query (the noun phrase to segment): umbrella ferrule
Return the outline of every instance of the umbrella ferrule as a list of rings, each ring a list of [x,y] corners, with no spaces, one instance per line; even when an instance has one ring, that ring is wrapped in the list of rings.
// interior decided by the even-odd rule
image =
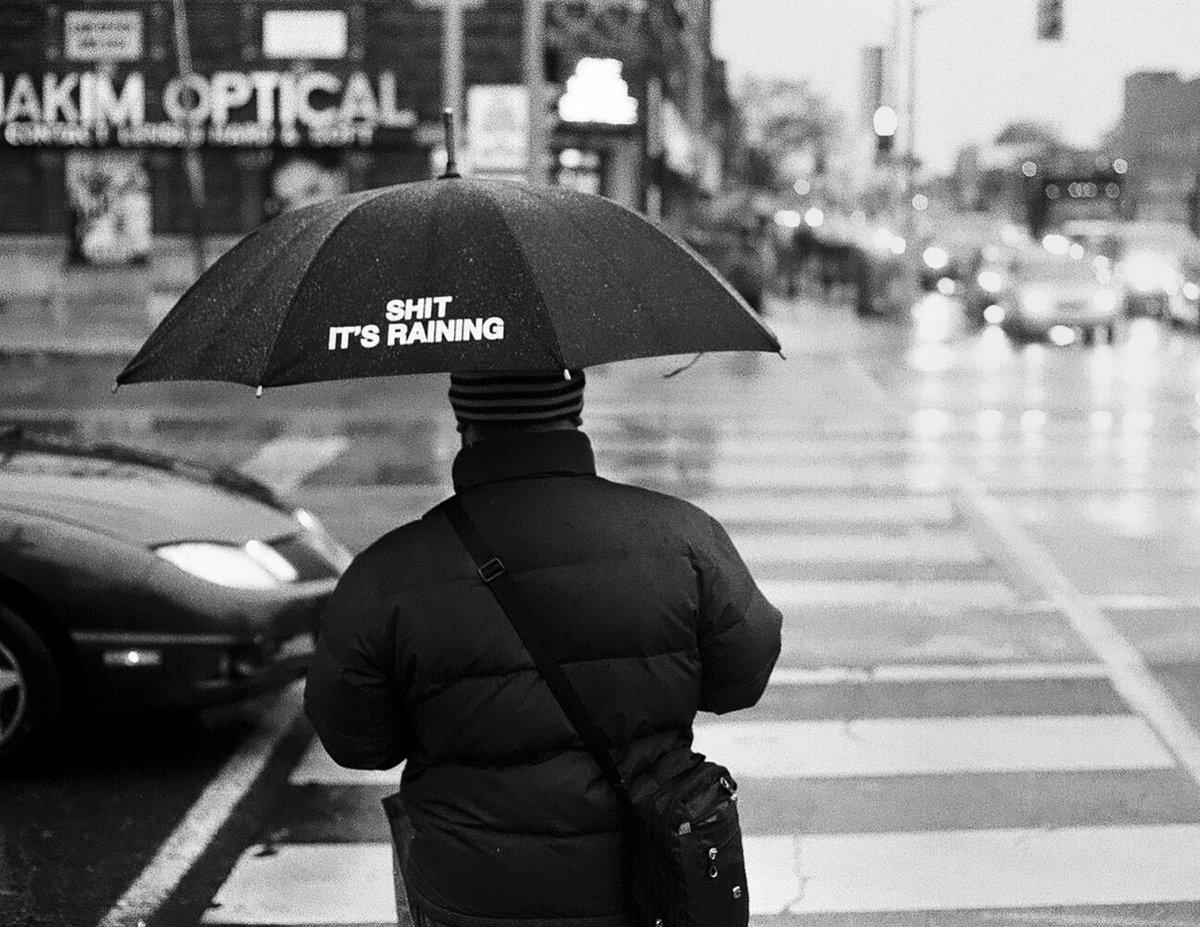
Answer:
[[[443,124],[447,159],[445,171],[440,175],[438,179],[454,179],[461,178],[461,174],[457,171],[454,116],[454,110],[446,107],[443,111]]]

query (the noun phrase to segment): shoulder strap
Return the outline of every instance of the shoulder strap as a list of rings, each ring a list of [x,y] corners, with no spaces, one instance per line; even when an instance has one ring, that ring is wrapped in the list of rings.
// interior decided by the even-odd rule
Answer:
[[[593,719],[559,664],[551,654],[547,642],[534,625],[528,623],[525,605],[516,586],[501,560],[494,554],[467,513],[456,494],[434,509],[443,511],[475,564],[478,574],[492,594],[531,656],[537,668],[566,716],[624,803],[629,806],[631,800],[628,787],[613,759],[605,736]]]

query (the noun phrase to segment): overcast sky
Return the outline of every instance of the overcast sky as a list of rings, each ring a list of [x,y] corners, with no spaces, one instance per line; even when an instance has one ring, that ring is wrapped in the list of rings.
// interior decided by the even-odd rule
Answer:
[[[1200,0],[1065,0],[1065,34],[1061,43],[1035,40],[1035,0],[920,0],[931,8],[919,19],[917,149],[933,168],[948,169],[961,144],[989,140],[1011,120],[1032,119],[1056,124],[1068,142],[1092,145],[1121,115],[1124,74],[1141,70],[1171,70],[1193,78],[1200,72]],[[728,61],[733,81],[748,75],[806,77],[852,119],[859,113],[861,47],[891,42],[894,0],[714,0],[714,42],[716,54]]]

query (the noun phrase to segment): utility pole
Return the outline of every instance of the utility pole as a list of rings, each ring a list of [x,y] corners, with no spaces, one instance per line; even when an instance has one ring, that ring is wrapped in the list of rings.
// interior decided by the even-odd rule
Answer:
[[[191,209],[191,235],[195,276],[199,277],[206,269],[203,214],[206,199],[202,162],[193,140],[193,131],[198,128],[184,115],[184,129],[186,136],[185,146],[181,153],[189,194]],[[190,84],[193,72],[185,0],[174,0],[173,6],[177,73],[186,88]]]
[[[452,111],[455,138],[463,138],[461,130],[464,110],[465,66],[465,10],[479,7],[484,0],[414,0],[417,7],[423,9],[440,9],[442,18],[441,47],[442,86],[442,109]]]
[[[912,203],[915,186],[916,158],[917,62],[918,45],[917,41],[920,18],[934,2],[922,6],[918,0],[911,0],[907,48],[906,111],[906,121],[904,163],[904,190],[901,208],[905,217],[904,229],[905,237],[912,240],[915,224]]]
[[[442,22],[443,109],[451,111],[455,137],[460,138],[464,107],[465,29],[464,0],[444,0]]]
[[[523,59],[523,74],[529,102],[527,165],[527,179],[532,184],[544,186],[547,182],[546,160],[547,142],[547,121],[544,71],[545,51],[545,30],[546,0],[524,0]]]

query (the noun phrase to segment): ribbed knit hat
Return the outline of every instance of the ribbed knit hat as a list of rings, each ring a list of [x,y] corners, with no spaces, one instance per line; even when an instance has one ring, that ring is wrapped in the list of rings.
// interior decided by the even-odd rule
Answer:
[[[582,369],[569,371],[569,380],[563,372],[535,373],[451,372],[449,398],[459,423],[497,423],[504,424],[545,423],[581,419],[585,373]]]

